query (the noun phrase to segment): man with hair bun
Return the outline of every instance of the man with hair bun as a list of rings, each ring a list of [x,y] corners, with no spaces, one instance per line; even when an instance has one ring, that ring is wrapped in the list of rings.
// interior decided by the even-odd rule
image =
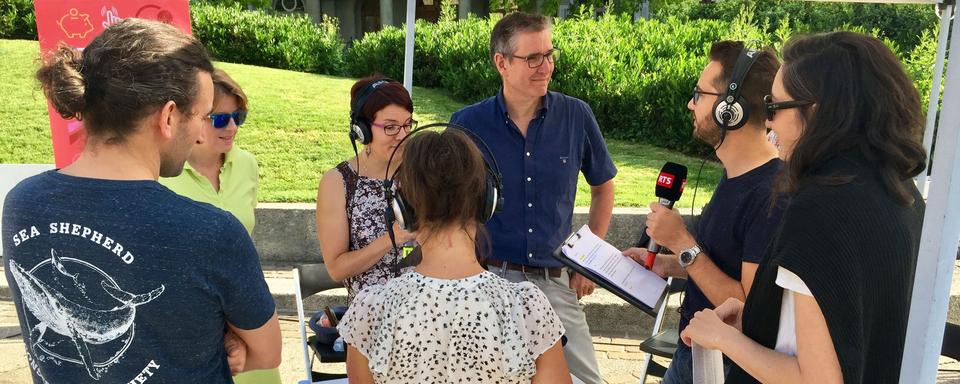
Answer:
[[[167,24],[130,18],[107,28],[81,53],[63,46],[37,71],[37,78],[59,115],[82,121],[88,134],[84,149],[74,164],[23,180],[5,197],[2,225],[3,249],[3,266],[20,323],[34,383],[116,383],[171,382],[230,383],[232,373],[279,366],[281,342],[275,304],[264,281],[256,250],[241,223],[227,212],[177,195],[156,182],[158,176],[178,176],[194,144],[205,140],[201,133],[213,108],[212,65],[207,51],[198,41]]]

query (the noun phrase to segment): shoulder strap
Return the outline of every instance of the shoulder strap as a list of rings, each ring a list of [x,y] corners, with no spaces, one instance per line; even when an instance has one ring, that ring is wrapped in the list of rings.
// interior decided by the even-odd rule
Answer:
[[[350,212],[350,208],[357,189],[358,180],[358,176],[350,166],[348,161],[344,161],[335,166],[342,176],[345,189],[345,205],[348,228],[349,243],[348,248],[353,242],[354,238],[352,220]]]

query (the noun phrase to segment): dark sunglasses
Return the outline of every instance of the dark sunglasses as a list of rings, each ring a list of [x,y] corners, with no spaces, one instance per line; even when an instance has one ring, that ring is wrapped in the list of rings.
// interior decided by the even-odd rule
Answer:
[[[238,110],[231,113],[217,113],[209,115],[209,117],[214,128],[220,129],[224,128],[228,126],[231,119],[233,120],[235,125],[239,127],[243,124],[247,116],[247,111],[243,110]]]
[[[692,99],[694,106],[698,103],[700,96],[704,94],[709,95],[719,96],[722,94],[718,93],[710,92],[701,90],[698,86],[694,86],[693,88]]]
[[[792,100],[777,102],[772,102],[772,95],[767,95],[763,97],[766,109],[767,120],[771,120],[774,118],[776,110],[788,109],[800,107],[812,104],[814,103],[810,101],[798,100]]]

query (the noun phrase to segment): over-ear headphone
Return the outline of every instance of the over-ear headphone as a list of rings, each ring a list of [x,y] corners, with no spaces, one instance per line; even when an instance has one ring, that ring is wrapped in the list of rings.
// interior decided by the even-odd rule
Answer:
[[[485,190],[481,202],[482,208],[478,213],[477,221],[484,223],[492,217],[502,206],[500,169],[492,152],[485,142],[474,133],[458,125],[449,123],[435,123],[419,127],[414,130],[399,143],[398,148],[417,132],[426,129],[440,127],[457,130],[466,133],[480,147],[485,150],[490,160],[489,164],[485,159],[484,164],[486,173],[485,182]],[[392,226],[395,220],[401,228],[407,231],[416,231],[416,213],[403,195],[400,187],[393,182],[399,170],[391,176],[384,178],[384,190],[388,205],[385,213],[387,230],[392,233]],[[388,172],[396,150],[389,157],[387,168]]]
[[[759,55],[759,51],[754,50],[744,47],[739,56],[731,76],[731,80],[727,88],[725,95],[721,98],[718,97],[716,102],[713,107],[713,119],[720,128],[724,130],[735,130],[741,128],[749,121],[750,113],[747,102],[740,93],[746,76],[752,66],[756,61]]]
[[[373,138],[370,122],[361,116],[362,110],[368,98],[381,86],[390,82],[395,81],[388,78],[382,78],[374,81],[367,85],[359,92],[355,103],[351,106],[350,119],[350,140],[359,142],[364,145],[369,144]]]

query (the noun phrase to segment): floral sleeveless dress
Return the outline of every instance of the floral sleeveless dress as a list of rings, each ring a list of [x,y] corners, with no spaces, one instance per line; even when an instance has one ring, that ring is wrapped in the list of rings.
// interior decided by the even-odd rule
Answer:
[[[354,251],[365,247],[378,238],[386,233],[386,228],[384,214],[387,204],[385,197],[382,180],[358,175],[354,169],[346,161],[337,165],[336,169],[341,173],[346,191],[346,210],[349,229],[349,251]],[[351,301],[357,293],[367,286],[383,284],[402,273],[407,272],[410,268],[400,269],[398,254],[392,249],[383,256],[379,262],[363,273],[343,280]]]

